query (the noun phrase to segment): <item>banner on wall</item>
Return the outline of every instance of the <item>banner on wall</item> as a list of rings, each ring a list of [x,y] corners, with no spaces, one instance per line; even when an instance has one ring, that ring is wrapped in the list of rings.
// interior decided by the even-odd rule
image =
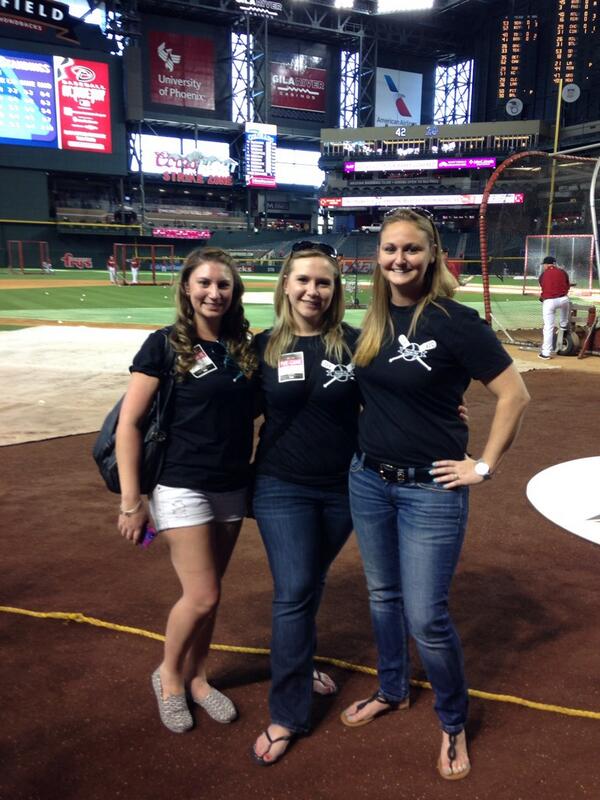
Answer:
[[[418,125],[421,121],[421,107],[423,74],[383,68],[377,68],[376,77],[375,127],[380,127],[402,125]]]
[[[149,76],[150,99],[152,103],[179,107],[185,109],[215,110],[215,53],[213,41],[206,38],[170,32],[149,31],[148,36],[149,61],[150,65]]]
[[[326,109],[326,66],[325,59],[321,57],[296,54],[288,58],[282,54],[277,54],[275,58],[271,63],[271,106],[281,108],[324,113]]]

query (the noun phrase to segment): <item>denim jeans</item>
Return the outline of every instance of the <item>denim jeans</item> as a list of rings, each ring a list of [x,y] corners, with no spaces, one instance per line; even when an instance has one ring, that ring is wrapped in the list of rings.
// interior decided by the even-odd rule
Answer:
[[[269,698],[271,721],[300,734],[310,729],[313,657],[316,649],[316,617],[328,568],[348,538],[352,527],[347,491],[345,485],[336,490],[306,486],[263,475],[257,475],[254,498],[254,512],[266,550],[274,582],[271,658],[272,680]]]
[[[467,717],[468,699],[461,645],[448,612],[448,594],[464,537],[468,512],[468,491],[466,487],[449,490],[432,483],[413,483],[401,484],[385,482],[374,470],[364,467],[363,457],[355,456],[351,463],[349,480],[351,509],[366,575],[372,620],[378,651],[378,674],[381,690],[388,699],[400,701],[409,694],[408,634],[414,638],[422,663],[435,694],[435,708],[445,732],[456,733],[463,729]]]

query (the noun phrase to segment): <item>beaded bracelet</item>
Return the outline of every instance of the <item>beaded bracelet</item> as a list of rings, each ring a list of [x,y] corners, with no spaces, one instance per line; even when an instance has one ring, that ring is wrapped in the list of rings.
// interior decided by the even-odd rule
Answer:
[[[128,510],[120,509],[120,514],[129,517],[141,510],[142,506],[142,498],[138,502],[133,508]]]

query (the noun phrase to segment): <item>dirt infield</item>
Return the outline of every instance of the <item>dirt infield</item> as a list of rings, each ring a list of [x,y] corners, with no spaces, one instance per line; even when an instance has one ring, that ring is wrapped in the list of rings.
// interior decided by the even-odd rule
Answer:
[[[13,325],[20,328],[26,327],[53,326],[64,326],[64,323],[57,320],[44,320],[32,318],[4,317],[0,317],[0,321],[2,325]],[[157,326],[138,323],[108,322],[93,322],[93,328],[113,328],[156,330]],[[70,321],[68,325],[89,325],[87,321],[76,322]]]
[[[32,289],[39,288],[41,281],[44,281],[44,285],[51,285],[56,288],[65,288],[87,286],[103,286],[110,285],[108,278],[101,280],[64,279],[52,276],[40,275],[39,278],[9,279],[5,279],[1,281],[0,286],[4,289]]]
[[[86,326],[51,324],[23,327],[25,321],[21,320],[17,330],[0,332],[0,382],[11,389],[0,400],[0,446],[88,432],[97,430],[105,415],[126,387],[131,359],[147,335],[156,326],[111,324]],[[507,348],[520,371],[578,372],[583,375],[600,376],[600,358],[591,357],[581,360],[570,357],[555,358],[548,362],[539,360],[535,351],[522,351],[512,346]]]
[[[212,680],[235,700],[241,716],[233,725],[218,725],[197,709],[195,730],[177,737],[159,724],[149,676],[161,658],[160,642],[139,633],[163,631],[167,609],[178,593],[160,536],[147,552],[126,545],[115,533],[116,498],[103,489],[90,459],[91,435],[3,447],[3,581],[0,616],[3,656],[0,662],[0,692],[2,697],[0,796],[12,800],[169,800],[175,798],[271,800],[440,800],[596,800],[600,795],[600,720],[585,713],[600,713],[600,548],[565,532],[539,516],[524,498],[526,482],[543,468],[561,461],[598,454],[600,377],[547,369],[524,375],[533,399],[520,438],[492,481],[475,488],[467,538],[452,597],[454,616],[464,644],[468,679],[473,691],[490,693],[472,697],[469,728],[473,769],[468,779],[457,786],[441,782],[434,769],[439,736],[428,689],[413,686],[410,712],[390,714],[366,727],[349,731],[338,720],[344,706],[376,689],[374,677],[337,666],[327,667],[341,686],[338,697],[315,700],[313,733],[296,741],[282,762],[269,771],[251,762],[250,745],[267,723],[268,659],[244,649],[269,647],[270,577],[254,521],[247,520],[226,581],[215,641],[226,648],[212,653]],[[373,668],[376,659],[359,556],[353,539],[333,566],[320,615],[318,655]],[[485,390],[478,384],[469,391],[473,451],[479,453],[493,407]],[[5,609],[79,613],[127,628],[91,626],[80,619],[31,618]],[[415,658],[413,678],[424,678]],[[525,706],[522,701],[540,702],[541,709]]]

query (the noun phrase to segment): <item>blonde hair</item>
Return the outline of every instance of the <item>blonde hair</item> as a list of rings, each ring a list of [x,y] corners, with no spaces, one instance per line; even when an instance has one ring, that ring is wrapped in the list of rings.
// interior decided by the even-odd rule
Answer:
[[[426,235],[430,247],[434,252],[434,257],[426,271],[423,287],[423,293],[415,308],[408,332],[409,337],[415,332],[418,322],[426,307],[431,304],[440,307],[436,300],[440,298],[451,298],[457,286],[457,282],[447,268],[443,259],[440,237],[433,221],[428,217],[409,208],[399,208],[385,215],[379,236],[378,249],[381,241],[381,237],[388,226],[397,222],[410,222]],[[390,308],[391,291],[389,282],[383,277],[379,263],[374,271],[372,300],[366,313],[354,358],[355,365],[362,367],[368,365],[378,353],[383,345],[393,338],[394,331]]]
[[[283,354],[290,351],[297,339],[291,305],[285,290],[285,282],[293,271],[296,260],[314,257],[323,258],[333,270],[333,295],[331,303],[323,316],[320,335],[325,347],[326,355],[338,361],[342,359],[344,352],[350,354],[350,350],[344,340],[344,332],[342,322],[345,307],[341,279],[341,270],[336,259],[315,246],[314,248],[290,253],[284,262],[280,272],[274,295],[275,321],[265,351],[265,362],[273,368],[277,367],[279,360]]]
[[[176,294],[176,319],[170,337],[170,341],[177,356],[176,365],[177,376],[181,379],[195,363],[193,344],[197,336],[194,318],[194,311],[187,292],[190,276],[198,266],[209,261],[214,261],[228,268],[232,278],[233,288],[231,305],[221,320],[219,339],[224,345],[229,356],[236,362],[243,374],[249,377],[256,368],[257,361],[252,342],[252,337],[241,300],[244,292],[244,287],[236,267],[234,259],[225,251],[218,248],[205,247],[192,250],[185,260],[179,278]]]

